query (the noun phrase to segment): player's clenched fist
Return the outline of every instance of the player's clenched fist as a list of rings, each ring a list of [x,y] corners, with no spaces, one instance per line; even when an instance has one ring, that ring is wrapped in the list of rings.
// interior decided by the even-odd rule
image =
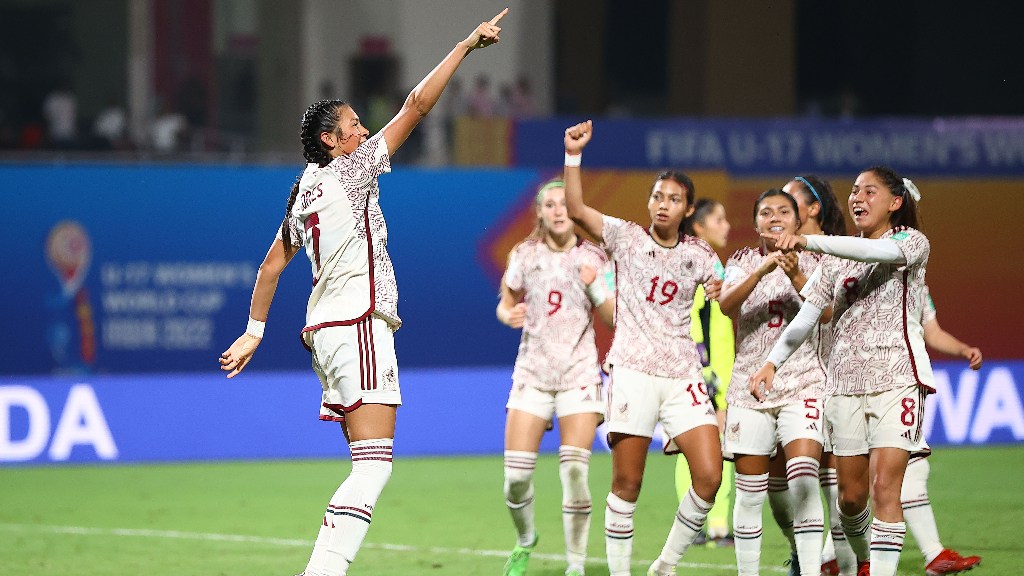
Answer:
[[[579,154],[589,141],[593,133],[592,120],[575,125],[566,129],[565,133],[564,142],[566,152],[570,154]]]

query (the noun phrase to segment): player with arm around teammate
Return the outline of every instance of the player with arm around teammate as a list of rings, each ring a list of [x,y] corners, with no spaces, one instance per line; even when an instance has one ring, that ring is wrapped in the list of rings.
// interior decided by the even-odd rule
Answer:
[[[392,471],[392,449],[397,409],[401,402],[393,335],[402,323],[397,313],[397,285],[387,248],[387,229],[379,203],[378,176],[390,171],[390,158],[437,101],[452,75],[469,53],[499,41],[498,21],[507,13],[507,9],[490,21],[481,23],[462,41],[412,90],[400,111],[379,133],[370,137],[353,108],[340,100],[321,100],[307,107],[299,130],[307,167],[292,188],[282,225],[257,274],[246,331],[221,355],[220,363],[228,378],[238,375],[249,363],[262,338],[264,327],[279,277],[300,246],[304,246],[312,267],[313,283],[301,341],[311,351],[313,368],[323,386],[319,419],[340,422],[352,455],[352,471],[329,501],[304,576],[342,576],[346,574],[368,530],[374,506]]]
[[[549,422],[557,416],[561,435],[559,475],[562,483],[562,511],[567,563],[566,576],[583,576],[591,510],[591,497],[588,482],[589,463],[595,431],[603,417],[604,403],[592,315],[595,310],[609,326],[612,322],[613,307],[604,276],[608,256],[598,246],[576,235],[566,209],[564,184],[558,179],[542,185],[536,196],[537,227],[531,235],[513,248],[501,286],[501,297],[495,314],[503,324],[523,331],[512,377],[512,388],[507,406],[504,461],[504,493],[519,539],[503,570],[503,576],[525,575],[529,556],[535,546],[533,475],[542,437]]]
[[[847,203],[861,237],[804,236],[786,233],[762,234],[782,250],[810,250],[840,257],[826,260],[800,311],[777,342],[763,367],[749,379],[750,392],[761,401],[770,392],[776,370],[810,334],[823,310],[832,304],[835,335],[827,369],[825,414],[834,452],[838,459],[839,505],[842,527],[858,559],[858,576],[894,576],[906,531],[900,499],[902,481],[910,455],[928,451],[921,429],[925,395],[932,390],[933,377],[923,338],[921,312],[925,302],[924,279],[930,249],[928,239],[917,228],[917,187],[888,167],[876,166],[863,171],[856,179]]]
[[[739,575],[747,576],[759,574],[762,525],[762,509],[768,488],[770,459],[778,443],[783,449],[776,457],[784,461],[796,520],[792,527],[803,576],[818,576],[821,559],[821,539],[824,526],[824,513],[818,489],[818,467],[823,445],[821,404],[825,375],[818,359],[816,338],[812,337],[799,347],[776,376],[773,389],[762,402],[754,399],[744,386],[733,386],[727,394],[728,409],[725,428],[725,452],[734,454],[737,492],[733,526]],[[733,381],[743,382],[761,366],[769,350],[802,305],[799,291],[818,265],[820,256],[812,253],[779,252],[771,239],[763,239],[757,249],[743,247],[728,260],[720,302],[723,311],[737,320],[737,354],[732,376]],[[754,222],[757,232],[795,233],[800,225],[796,201],[781,189],[770,189],[760,195],[754,205]]]
[[[648,570],[649,575],[669,575],[702,528],[722,480],[722,454],[716,415],[702,378],[700,356],[688,330],[696,285],[704,284],[709,292],[718,292],[721,264],[715,252],[705,241],[682,234],[682,221],[693,210],[694,183],[682,172],[665,172],[659,175],[646,199],[652,222],[648,227],[605,215],[583,202],[580,164],[583,150],[593,134],[590,121],[567,128],[564,139],[566,195],[570,218],[601,243],[614,262],[616,291],[615,328],[608,362],[611,366],[606,417],[612,456],[612,483],[605,514],[606,551],[611,576],[629,574],[632,548],[633,519],[649,447],[656,424],[661,423],[667,435],[666,452],[683,450],[694,482],[677,509],[672,527],[660,556]]]

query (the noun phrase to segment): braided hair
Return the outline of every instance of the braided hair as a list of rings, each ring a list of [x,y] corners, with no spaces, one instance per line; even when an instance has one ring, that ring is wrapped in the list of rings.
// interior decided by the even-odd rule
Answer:
[[[334,132],[340,119],[340,109],[349,105],[341,100],[332,99],[318,101],[310,105],[303,114],[300,130],[300,139],[303,146],[303,156],[308,163],[314,163],[321,167],[326,166],[332,159],[327,148],[321,140],[319,135],[325,132]],[[286,206],[286,211],[280,228],[286,252],[291,252],[293,248],[291,240],[291,230],[289,223],[291,212],[299,190],[301,173],[293,185]]]

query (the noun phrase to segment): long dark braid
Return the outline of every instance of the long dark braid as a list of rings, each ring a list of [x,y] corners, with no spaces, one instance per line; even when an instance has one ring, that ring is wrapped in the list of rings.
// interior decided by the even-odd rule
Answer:
[[[324,132],[333,132],[337,127],[340,118],[339,109],[349,105],[341,100],[333,99],[318,101],[309,106],[303,114],[300,130],[300,139],[303,146],[303,156],[308,163],[315,163],[322,167],[330,163],[331,159],[327,148],[320,139],[320,134]],[[293,250],[289,221],[292,209],[298,193],[301,176],[301,172],[292,187],[286,205],[286,211],[281,226],[281,232],[285,249],[289,253]]]

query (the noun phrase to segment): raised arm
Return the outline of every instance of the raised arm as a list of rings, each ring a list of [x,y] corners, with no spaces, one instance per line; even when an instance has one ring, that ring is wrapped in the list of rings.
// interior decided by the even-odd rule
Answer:
[[[573,221],[599,242],[603,242],[603,214],[595,209],[588,206],[583,201],[580,163],[583,149],[590,140],[593,132],[592,121],[589,120],[566,129],[564,138],[565,150],[565,159],[564,176],[566,201],[568,214]]]
[[[297,251],[286,251],[282,240],[275,239],[258,271],[250,304],[249,320],[246,330],[220,357],[221,369],[228,372],[227,378],[231,378],[241,372],[250,361],[263,336],[263,330],[281,274]]]
[[[509,12],[506,8],[488,22],[483,22],[464,40],[456,44],[455,48],[430,72],[424,77],[408,96],[399,112],[383,129],[389,155],[397,151],[410,135],[412,131],[433,107],[457,69],[468,54],[474,50],[485,47],[498,42],[501,28],[496,25]]]

